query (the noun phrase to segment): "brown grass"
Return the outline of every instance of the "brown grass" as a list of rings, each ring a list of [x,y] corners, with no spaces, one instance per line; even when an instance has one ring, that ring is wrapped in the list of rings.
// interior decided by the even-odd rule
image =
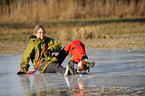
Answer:
[[[144,19],[119,19],[121,20],[117,20],[91,21],[83,21],[55,22],[39,22],[39,24],[43,25],[46,30],[46,35],[55,39],[62,43],[64,47],[65,45],[73,40],[81,40],[86,46],[86,48],[132,48],[145,47],[145,38],[144,40],[145,34],[145,26]],[[29,36],[33,33],[33,29],[37,23],[33,24],[34,23],[22,23],[2,22],[4,23],[0,23],[0,54],[22,54],[24,51],[26,47],[29,42]]]
[[[9,5],[9,6],[2,3],[0,3],[0,20],[15,21],[31,22],[46,21],[55,21],[62,20],[60,21],[67,20],[86,19],[93,19],[112,18],[136,18],[145,17],[145,10],[144,12],[145,6],[145,0],[24,0],[23,2],[19,0],[9,0],[11,1]],[[1,0],[3,1],[5,0]]]

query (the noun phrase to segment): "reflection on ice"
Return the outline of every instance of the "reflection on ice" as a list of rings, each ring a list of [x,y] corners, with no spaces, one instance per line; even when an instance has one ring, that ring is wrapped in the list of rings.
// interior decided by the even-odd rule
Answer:
[[[44,74],[37,71],[35,74],[29,75],[16,75],[16,74],[19,70],[19,65],[21,58],[22,55],[16,55],[0,56],[0,86],[1,84],[0,91],[0,96],[44,96],[48,95],[57,96],[64,95],[68,96],[75,95],[111,95],[140,95],[145,94],[145,52],[144,50],[140,51],[140,50],[125,51],[121,49],[101,49],[97,50],[96,49],[92,50],[88,50],[87,53],[89,57],[88,61],[95,61],[96,65],[92,67],[89,73],[90,74],[70,76],[65,77],[61,74],[57,73],[46,73]],[[67,60],[63,62],[63,66],[66,67],[67,61]],[[30,70],[33,70],[32,64]]]
[[[67,91],[71,90],[75,91],[86,89],[88,89],[88,81],[84,79],[81,75],[79,76],[70,76],[66,77],[68,76],[63,77],[62,75],[52,74],[46,73],[44,74],[42,73],[38,75],[33,74],[29,75],[19,75],[19,76],[21,80],[21,85],[25,96],[29,96],[34,95],[40,96],[45,95],[43,96],[50,95],[71,95],[70,92]],[[34,78],[32,81],[30,80],[30,76]],[[82,93],[75,93],[78,94],[84,94]],[[31,81],[33,83],[31,87]]]
[[[137,76],[131,75],[133,76],[127,75],[123,75],[119,76],[115,75],[116,76],[97,75],[92,75],[91,73],[91,76],[85,75],[66,76],[64,76],[60,75],[62,74],[44,73],[46,74],[40,73],[42,74],[23,75],[19,75],[21,83],[21,86],[23,90],[24,95],[27,96],[32,96],[30,95],[37,96],[55,95],[60,96],[60,95],[64,96],[65,95],[70,96],[75,95],[73,96],[80,95],[85,95],[87,96],[91,94],[94,95],[103,95],[101,94],[107,95],[111,95],[115,94],[124,95],[124,94],[129,95],[133,95],[145,93],[145,87],[144,79],[145,81],[144,75]]]

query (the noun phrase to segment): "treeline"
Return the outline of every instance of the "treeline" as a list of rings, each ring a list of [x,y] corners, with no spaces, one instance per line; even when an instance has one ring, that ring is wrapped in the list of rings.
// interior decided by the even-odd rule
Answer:
[[[145,17],[145,0],[0,0],[0,19],[6,20],[4,19],[19,20],[44,20],[42,21],[49,20],[65,20],[84,19],[88,19],[107,18],[128,18]]]

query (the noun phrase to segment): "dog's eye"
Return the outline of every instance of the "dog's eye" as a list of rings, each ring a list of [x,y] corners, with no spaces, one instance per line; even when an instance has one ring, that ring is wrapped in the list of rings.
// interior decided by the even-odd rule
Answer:
[[[81,71],[81,69],[78,69],[78,71]]]

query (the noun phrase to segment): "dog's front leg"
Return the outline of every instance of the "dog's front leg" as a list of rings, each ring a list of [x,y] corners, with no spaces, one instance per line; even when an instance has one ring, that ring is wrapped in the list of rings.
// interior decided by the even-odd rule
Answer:
[[[67,65],[64,75],[65,76],[69,75],[68,74],[68,72],[69,68],[68,65]]]

